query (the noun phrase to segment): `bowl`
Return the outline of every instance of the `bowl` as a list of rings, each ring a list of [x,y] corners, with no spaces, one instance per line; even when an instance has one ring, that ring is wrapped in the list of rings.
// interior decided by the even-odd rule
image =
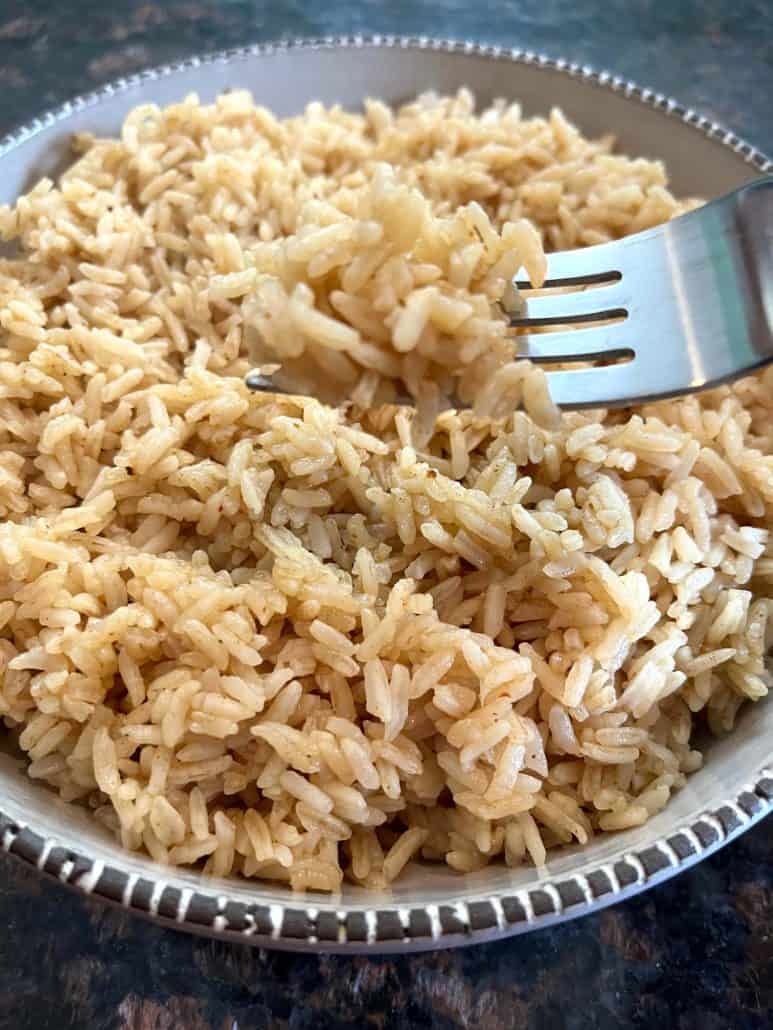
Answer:
[[[17,754],[0,753],[0,842],[4,851],[79,890],[177,928],[268,947],[339,952],[392,952],[458,945],[525,932],[598,909],[650,887],[697,862],[745,830],[773,809],[773,702],[745,708],[732,735],[708,743],[705,763],[661,813],[639,828],[595,839],[590,845],[552,853],[545,869],[492,867],[465,876],[431,865],[416,866],[389,891],[374,892],[346,884],[340,896],[294,895],[285,888],[245,881],[209,878],[192,871],[167,868],[146,857],[125,852],[84,812],[27,778]],[[526,114],[538,114],[558,105],[588,135],[615,133],[622,152],[664,159],[676,194],[713,198],[773,168],[766,157],[728,131],[670,99],[604,73],[538,55],[466,43],[377,37],[259,46],[190,60],[121,80],[40,117],[0,142],[0,203],[11,202],[43,175],[56,176],[69,162],[69,141],[74,131],[115,134],[128,111],[140,103],[168,104],[195,90],[205,101],[232,87],[248,87],[260,102],[282,116],[298,112],[312,98],[356,107],[367,94],[395,103],[431,88],[446,93],[468,85],[484,104],[499,96],[520,101]]]

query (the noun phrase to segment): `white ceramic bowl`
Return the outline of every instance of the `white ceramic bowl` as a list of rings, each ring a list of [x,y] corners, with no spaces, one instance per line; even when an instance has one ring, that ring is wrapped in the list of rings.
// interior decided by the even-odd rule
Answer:
[[[79,889],[177,927],[261,945],[303,950],[394,951],[456,945],[519,933],[597,909],[650,886],[697,861],[749,827],[773,808],[773,703],[746,707],[733,734],[708,746],[705,765],[659,815],[638,829],[597,838],[590,846],[552,853],[546,870],[494,866],[464,877],[439,866],[417,866],[389,892],[377,893],[346,885],[340,897],[296,896],[285,889],[256,882],[209,879],[197,873],[163,867],[144,856],[126,853],[82,810],[62,803],[47,789],[28,779],[18,758],[0,754],[0,839],[4,850]],[[624,153],[664,159],[676,193],[715,197],[773,167],[765,157],[730,133],[667,98],[602,73],[531,54],[440,41],[360,38],[251,48],[188,61],[117,82],[37,119],[0,143],[0,203],[12,201],[42,175],[56,175],[69,161],[68,141],[75,131],[115,134],[128,110],[143,102],[168,104],[195,90],[206,101],[230,87],[248,87],[259,101],[281,115],[296,113],[312,98],[357,107],[366,95],[398,102],[430,88],[445,92],[469,85],[483,104],[499,96],[520,101],[527,114],[543,113],[556,104],[589,135],[614,132]]]

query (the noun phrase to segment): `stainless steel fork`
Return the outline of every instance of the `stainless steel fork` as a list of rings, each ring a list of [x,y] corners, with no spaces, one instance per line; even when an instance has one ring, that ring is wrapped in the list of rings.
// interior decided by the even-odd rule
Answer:
[[[546,366],[552,398],[564,408],[624,406],[704,389],[747,374],[773,360],[773,177],[765,177],[665,224],[614,242],[548,255],[548,278],[536,295],[528,281],[515,280],[522,302],[517,314],[508,316],[510,325],[519,331],[514,338],[516,354]],[[245,381],[254,390],[276,389],[269,378],[251,373]]]
[[[545,294],[525,298],[525,310],[509,322],[520,330],[571,325],[569,330],[533,333],[518,338],[518,354],[545,365],[552,398],[564,408],[624,406],[704,389],[746,374],[773,360],[773,177],[765,177],[658,227],[613,242],[549,255]],[[552,365],[583,363],[572,368],[551,370]],[[571,287],[587,287],[581,292],[556,292]],[[529,282],[515,281],[519,289],[530,289]]]

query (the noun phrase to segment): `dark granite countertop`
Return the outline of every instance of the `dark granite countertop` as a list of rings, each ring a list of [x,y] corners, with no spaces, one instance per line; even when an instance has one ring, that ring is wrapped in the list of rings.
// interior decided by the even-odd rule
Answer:
[[[210,1030],[378,1028],[601,1030],[624,1027],[688,1030],[765,1030],[773,1025],[773,820],[768,820],[701,865],[651,892],[589,918],[505,942],[459,951],[380,959],[293,956],[233,946],[163,930],[69,892],[3,856],[0,867],[0,1030]],[[608,69],[675,96],[718,119],[769,153],[773,148],[773,6],[772,0],[585,0],[434,0],[430,3],[403,0],[148,0],[0,0],[0,135],[37,112],[110,79],[193,53],[281,37],[376,32],[462,37],[539,50]]]

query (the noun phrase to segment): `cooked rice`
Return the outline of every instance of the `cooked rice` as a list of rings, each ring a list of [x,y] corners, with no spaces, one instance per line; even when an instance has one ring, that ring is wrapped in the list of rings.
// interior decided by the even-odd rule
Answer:
[[[361,115],[311,104],[300,117],[279,121],[242,93],[131,112],[118,140],[77,139],[81,157],[56,185],[44,180],[0,216],[2,236],[19,243],[19,256],[0,263],[1,713],[29,762],[28,773],[89,808],[128,848],[215,873],[285,881],[295,889],[338,890],[344,877],[373,888],[392,880],[417,855],[468,872],[494,861],[544,863],[548,848],[641,824],[661,808],[702,760],[691,739],[698,725],[727,732],[743,702],[767,694],[766,629],[773,564],[766,528],[773,508],[773,370],[706,395],[652,405],[635,412],[558,414],[540,371],[518,360],[495,303],[521,265],[539,285],[547,251],[593,244],[656,225],[693,205],[672,198],[660,163],[616,156],[610,139],[587,141],[560,115],[524,120],[517,106],[498,104],[478,115],[464,90],[451,99],[426,96],[396,111],[370,100]],[[281,365],[280,382],[316,396],[250,395],[241,378],[255,365]],[[407,391],[414,408],[391,404]],[[447,410],[453,396],[473,409]]]

